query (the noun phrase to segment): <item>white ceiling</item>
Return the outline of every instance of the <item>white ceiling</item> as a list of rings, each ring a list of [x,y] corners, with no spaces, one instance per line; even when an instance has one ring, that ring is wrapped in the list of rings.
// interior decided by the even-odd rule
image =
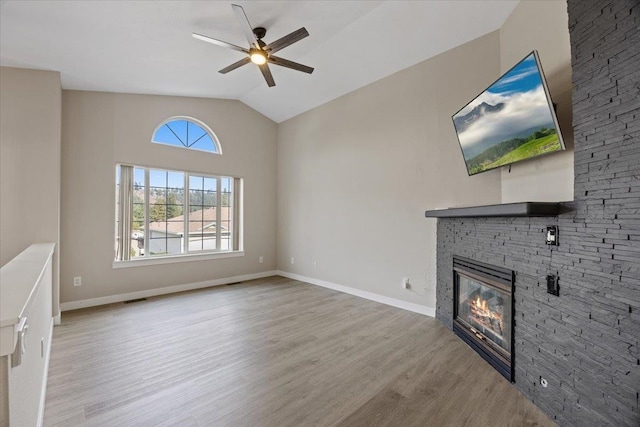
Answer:
[[[238,99],[278,123],[363,86],[499,28],[517,4],[516,0],[336,1],[234,1],[243,7],[252,25],[267,27],[266,44],[304,26],[310,32],[310,36],[280,51],[278,56],[316,68],[312,75],[274,66],[270,67],[277,85],[269,89],[256,65],[248,64],[223,76],[218,70],[242,58],[241,53],[196,40],[190,35],[195,32],[245,47],[248,43],[228,1],[25,1],[0,1],[0,65],[60,71],[64,89]]]

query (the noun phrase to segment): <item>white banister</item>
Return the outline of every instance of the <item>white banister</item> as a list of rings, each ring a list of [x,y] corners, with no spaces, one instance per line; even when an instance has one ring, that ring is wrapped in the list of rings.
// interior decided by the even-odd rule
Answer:
[[[25,425],[41,426],[42,422],[53,322],[52,313],[52,292],[53,276],[52,259],[55,247],[55,243],[38,243],[30,246],[0,269],[0,395],[0,425]]]

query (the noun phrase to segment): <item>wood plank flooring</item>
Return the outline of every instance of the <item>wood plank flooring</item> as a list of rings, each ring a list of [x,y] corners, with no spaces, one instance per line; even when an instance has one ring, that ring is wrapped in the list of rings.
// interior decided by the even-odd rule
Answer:
[[[554,426],[553,422],[436,319],[277,276],[271,278],[153,298],[141,302],[110,305],[64,313],[62,324],[54,329],[44,421],[45,426],[417,426]]]

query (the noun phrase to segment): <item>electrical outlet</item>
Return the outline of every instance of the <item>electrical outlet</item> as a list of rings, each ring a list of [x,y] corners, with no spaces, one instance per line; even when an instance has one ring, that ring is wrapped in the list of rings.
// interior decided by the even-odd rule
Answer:
[[[259,263],[263,263],[264,262],[264,258],[265,257],[261,256],[259,258]]]
[[[410,289],[410,287],[409,278],[406,277],[402,279],[402,285],[404,289]]]
[[[318,265],[317,261],[314,261],[313,263],[313,267],[314,269],[318,267]]]
[[[73,278],[73,285],[74,287],[78,287],[82,285],[82,280],[81,276],[78,276]]]
[[[291,256],[290,261],[290,263],[293,265],[295,261],[293,256],[292,258]]]

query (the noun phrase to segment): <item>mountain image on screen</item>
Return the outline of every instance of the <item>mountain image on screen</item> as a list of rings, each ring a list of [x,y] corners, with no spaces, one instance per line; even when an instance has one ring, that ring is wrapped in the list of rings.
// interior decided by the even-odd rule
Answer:
[[[555,151],[564,149],[543,84],[534,53],[524,59],[470,103],[452,117],[469,174],[471,175],[528,158]]]
[[[502,110],[504,106],[504,103],[499,103],[495,105],[491,105],[484,102],[477,106],[471,111],[463,116],[457,117],[453,120],[456,128],[460,132],[464,131],[471,124],[484,116],[488,113],[496,112]]]

